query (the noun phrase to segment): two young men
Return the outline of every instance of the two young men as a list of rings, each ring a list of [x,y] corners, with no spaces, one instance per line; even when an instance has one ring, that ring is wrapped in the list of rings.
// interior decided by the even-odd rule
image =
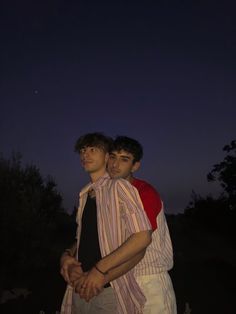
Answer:
[[[112,143],[110,139],[99,133],[92,133],[79,138],[76,145],[76,149],[80,154],[82,166],[89,174],[92,182],[83,189],[80,194],[80,204],[77,216],[78,229],[77,234],[76,256],[74,259],[72,251],[64,253],[61,260],[61,273],[69,284],[64,299],[61,313],[148,313],[176,313],[175,297],[171,281],[167,271],[171,268],[173,263],[172,248],[168,230],[163,212],[162,203],[156,191],[148,183],[133,178],[132,173],[139,168],[142,155],[142,147],[138,142],[126,137],[119,137]],[[107,168],[111,177],[124,179],[110,179],[107,173]],[[110,147],[111,143],[113,146],[112,151]],[[74,292],[72,285],[77,293]]]

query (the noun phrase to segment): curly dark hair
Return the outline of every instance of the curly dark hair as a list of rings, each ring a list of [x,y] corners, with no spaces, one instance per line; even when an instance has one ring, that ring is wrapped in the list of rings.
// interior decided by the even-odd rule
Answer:
[[[133,161],[134,163],[141,160],[143,156],[143,150],[142,146],[137,140],[130,138],[126,136],[117,136],[113,142],[113,146],[112,151],[119,151],[123,150],[133,155],[134,159]]]
[[[104,152],[110,152],[112,148],[113,142],[112,138],[110,137],[105,136],[103,133],[97,132],[93,132],[95,133],[89,133],[79,137],[75,144],[75,146],[74,150],[79,153],[82,148],[87,147],[98,147],[104,150]]]

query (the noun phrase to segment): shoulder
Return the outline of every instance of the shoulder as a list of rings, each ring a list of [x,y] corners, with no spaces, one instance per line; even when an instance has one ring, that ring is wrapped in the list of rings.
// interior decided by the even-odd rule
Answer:
[[[133,185],[132,185],[126,180],[122,178],[112,178],[114,179],[110,179],[110,184],[109,184],[111,188],[122,189],[134,189]]]
[[[138,197],[139,193],[138,191],[131,183],[126,180],[121,178],[116,178],[118,179],[111,179],[110,188],[110,193],[114,193],[115,194],[121,199],[127,199],[127,196],[129,199],[133,199]]]
[[[142,194],[153,196],[160,198],[160,196],[157,190],[149,183],[143,180],[142,180],[135,178],[134,177],[134,181],[132,183],[137,189],[141,195]]]

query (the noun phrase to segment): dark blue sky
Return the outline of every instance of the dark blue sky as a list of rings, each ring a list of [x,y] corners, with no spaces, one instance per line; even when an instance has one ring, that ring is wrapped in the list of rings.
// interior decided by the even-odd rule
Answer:
[[[138,139],[144,146],[144,156],[142,168],[136,175],[151,182],[159,191],[166,205],[166,211],[174,213],[181,212],[189,202],[192,189],[203,195],[219,192],[218,184],[207,183],[206,176],[214,164],[223,159],[222,147],[236,137],[236,87],[236,25],[234,1],[118,1],[65,1],[59,0],[23,1],[1,1],[0,13],[1,66],[0,75],[0,150],[6,158],[14,151],[21,151],[24,162],[37,164],[44,176],[48,174],[53,176],[64,199],[64,205],[68,210],[72,210],[76,193],[88,180],[88,176],[81,170],[78,157],[73,151],[74,143],[79,136],[87,132],[100,131],[112,136],[125,135]]]

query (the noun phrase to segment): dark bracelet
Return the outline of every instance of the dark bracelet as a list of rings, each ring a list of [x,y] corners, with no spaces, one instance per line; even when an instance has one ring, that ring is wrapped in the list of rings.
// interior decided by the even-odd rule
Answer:
[[[98,265],[94,265],[94,268],[100,273],[105,276],[106,275],[108,274],[108,271],[106,272],[101,271],[97,266]]]

